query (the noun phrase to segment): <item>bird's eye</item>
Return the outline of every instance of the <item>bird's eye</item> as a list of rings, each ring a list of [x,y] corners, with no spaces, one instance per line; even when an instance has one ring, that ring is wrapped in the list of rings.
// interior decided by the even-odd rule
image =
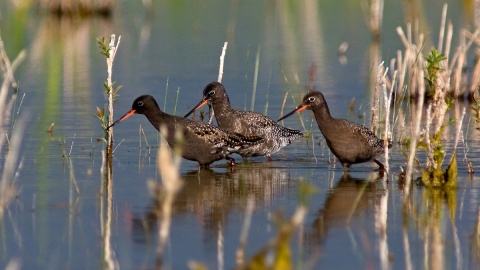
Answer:
[[[310,102],[314,102],[315,101],[315,97],[309,97],[308,100]]]
[[[138,101],[137,104],[137,106],[142,107],[144,105],[143,101]]]
[[[215,91],[213,90],[209,92],[208,95],[211,96],[215,95]]]

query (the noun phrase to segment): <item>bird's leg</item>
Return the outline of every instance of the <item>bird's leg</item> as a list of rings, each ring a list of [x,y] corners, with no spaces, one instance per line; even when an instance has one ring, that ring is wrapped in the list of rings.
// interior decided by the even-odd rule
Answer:
[[[372,160],[379,165],[379,172],[383,174],[384,171],[385,173],[385,168],[383,164],[379,161],[375,159]]]
[[[344,163],[342,164],[343,170],[344,172],[348,172],[349,170],[350,164],[346,163]]]
[[[271,155],[267,155],[266,157],[268,162],[272,162],[273,161],[271,157],[269,156]]]
[[[237,164],[236,163],[235,159],[227,156],[226,158],[229,162],[229,164],[232,168],[233,167]]]

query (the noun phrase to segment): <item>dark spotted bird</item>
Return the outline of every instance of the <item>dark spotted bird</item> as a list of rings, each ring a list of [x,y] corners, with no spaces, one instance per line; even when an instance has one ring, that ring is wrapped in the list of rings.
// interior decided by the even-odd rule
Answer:
[[[382,172],[384,169],[384,165],[375,158],[384,152],[384,140],[379,139],[373,132],[364,126],[344,119],[333,118],[330,113],[329,109],[323,94],[317,91],[313,91],[304,96],[302,104],[295,109],[278,120],[278,122],[296,113],[306,109],[313,111],[317,123],[320,130],[324,137],[329,148],[342,164],[344,171],[348,171],[351,164],[373,161],[379,165]],[[391,143],[389,143],[387,148],[391,148]]]
[[[300,131],[286,128],[277,124],[277,122],[266,116],[256,112],[237,110],[232,108],[227,94],[223,85],[218,82],[212,82],[206,86],[203,92],[203,98],[200,103],[184,116],[187,117],[196,110],[209,102],[213,108],[218,126],[223,129],[246,136],[258,136],[264,138],[263,142],[249,148],[250,151],[245,151],[240,154],[244,157],[257,156],[266,156],[268,161],[272,161],[270,155],[277,152],[282,148],[290,144],[295,140],[303,135]]]
[[[249,148],[263,143],[263,138],[252,136],[244,136],[227,131],[205,123],[193,121],[180,117],[167,114],[162,111],[153,97],[149,95],[142,95],[133,102],[132,109],[111,125],[107,129],[135,114],[144,114],[150,122],[166,139],[166,140],[173,149],[178,142],[181,146],[181,153],[182,157],[188,160],[197,161],[201,167],[207,167],[214,162],[223,159],[227,159],[233,167],[235,160],[228,155],[232,153],[237,153],[241,155],[244,151],[250,151]],[[183,137],[180,141],[175,136],[175,132],[181,129]],[[162,124],[166,128],[161,128]]]

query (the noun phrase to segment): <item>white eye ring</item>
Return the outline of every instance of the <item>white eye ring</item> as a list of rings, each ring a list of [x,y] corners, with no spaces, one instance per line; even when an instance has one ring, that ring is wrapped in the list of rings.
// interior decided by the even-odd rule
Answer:
[[[144,105],[143,101],[138,101],[137,104],[140,108],[141,107]]]
[[[214,92],[213,90],[208,93],[209,96],[213,96],[215,94],[215,90]]]
[[[315,97],[309,97],[308,100],[310,102],[314,102],[315,101]]]

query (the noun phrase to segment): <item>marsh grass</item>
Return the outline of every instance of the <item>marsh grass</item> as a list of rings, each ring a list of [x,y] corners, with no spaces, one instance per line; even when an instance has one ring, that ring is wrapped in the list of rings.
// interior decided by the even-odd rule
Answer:
[[[467,93],[469,88],[471,92],[473,87],[467,88],[468,83],[478,83],[479,79],[480,69],[477,62],[473,74],[469,79],[465,72],[465,64],[468,50],[477,38],[479,31],[469,35],[467,31],[462,32],[460,44],[451,54],[453,29],[451,23],[447,23],[447,5],[443,7],[438,47],[426,48],[425,35],[411,25],[407,25],[406,32],[399,26],[397,32],[406,50],[397,52],[397,57],[391,60],[388,68],[380,68],[377,77],[377,84],[383,91],[384,116],[376,120],[385,122],[383,138],[387,140],[390,136],[400,143],[400,150],[405,154],[407,161],[405,176],[405,203],[408,199],[414,172],[418,171],[421,175],[416,182],[427,187],[446,191],[456,188],[457,166],[457,143],[463,138],[462,125],[465,112],[457,113],[452,117],[450,112],[454,104],[460,102],[467,96],[474,93]],[[454,147],[451,153],[447,153],[445,145],[448,137],[454,137]],[[419,158],[419,151],[424,152],[426,159],[422,162]],[[452,136],[446,136],[452,129],[454,133]],[[464,152],[464,160],[468,160],[466,152]],[[385,153],[387,160],[389,153]],[[451,129],[453,123],[457,124]],[[445,161],[449,163],[444,167]],[[474,91],[479,91],[476,86]],[[450,156],[449,160],[445,159]]]

